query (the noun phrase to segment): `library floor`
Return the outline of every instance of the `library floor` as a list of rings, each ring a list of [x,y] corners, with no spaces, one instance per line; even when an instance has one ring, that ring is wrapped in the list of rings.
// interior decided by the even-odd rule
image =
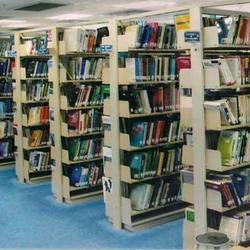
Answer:
[[[182,249],[182,220],[175,221],[170,223],[135,233],[131,233],[124,230],[120,231],[114,230],[105,217],[104,210],[104,204],[101,198],[95,201],[77,205],[58,204],[51,195],[49,183],[31,186],[19,184],[16,180],[14,169],[0,170],[0,248],[59,248],[98,249]]]

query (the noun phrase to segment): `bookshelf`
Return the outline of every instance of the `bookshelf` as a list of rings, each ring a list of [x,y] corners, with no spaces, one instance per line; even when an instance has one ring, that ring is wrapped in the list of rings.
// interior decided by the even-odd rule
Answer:
[[[202,7],[195,10],[190,11],[191,24],[196,21],[196,30],[200,33],[201,43],[191,44],[191,68],[181,70],[180,75],[181,86],[183,95],[181,99],[181,111],[186,112],[181,118],[182,123],[186,128],[186,143],[183,147],[182,162],[186,167],[181,173],[183,185],[182,190],[182,200],[195,206],[186,208],[183,233],[185,250],[194,248],[195,244],[194,239],[197,234],[217,231],[226,232],[234,245],[243,244],[240,232],[237,236],[232,233],[237,229],[231,225],[232,221],[239,224],[245,220],[245,212],[249,210],[249,194],[246,189],[244,194],[239,192],[241,183],[235,189],[236,184],[235,175],[240,180],[247,178],[249,166],[248,151],[242,141],[241,134],[248,134],[249,123],[247,116],[249,106],[248,101],[249,90],[247,74],[240,70],[244,67],[244,60],[249,57],[249,46],[240,44],[241,40],[229,43],[229,38],[224,38],[226,44],[221,44],[217,25],[225,18],[241,15],[249,17],[249,14]],[[229,98],[237,99],[239,109],[234,113],[239,120],[225,122],[223,114],[223,100],[233,100]],[[227,134],[229,141],[233,134],[238,134],[238,149],[230,149],[227,144],[227,152],[233,152],[231,156],[225,156],[226,144],[221,145]],[[214,67],[218,59],[231,70],[225,75],[225,68]],[[234,71],[230,63],[239,59],[238,69]],[[228,184],[222,184],[221,177],[228,178]],[[209,17],[212,24],[216,19],[216,24],[206,27]],[[232,73],[233,80],[231,84],[227,82]],[[232,188],[231,192],[225,191],[227,185]],[[220,109],[215,108],[216,103],[221,102]],[[221,191],[216,190],[216,185],[221,185]],[[195,85],[189,82],[196,78]],[[235,77],[238,71],[243,73]],[[239,215],[236,221],[234,215]],[[227,202],[231,194],[231,201]],[[197,107],[198,103],[199,101],[201,107]],[[229,105],[229,111],[233,107]],[[192,89],[186,92],[185,89]],[[235,160],[230,160],[232,156]]]
[[[178,192],[178,184],[180,173],[181,163],[173,162],[175,167],[171,168],[171,162],[166,162],[166,169],[160,171],[157,165],[149,160],[151,156],[156,161],[161,151],[161,156],[170,159],[171,155],[179,155],[184,142],[181,133],[177,133],[172,139],[171,135],[172,126],[181,127],[179,123],[181,115],[179,101],[179,75],[176,66],[172,66],[172,71],[166,72],[158,70],[159,74],[150,72],[150,66],[158,61],[160,66],[166,62],[175,64],[182,57],[190,55],[190,49],[186,47],[179,48],[173,44],[159,47],[155,45],[148,47],[135,46],[135,38],[139,28],[135,26],[144,22],[153,23],[160,19],[163,23],[165,18],[174,24],[174,17],[178,14],[189,13],[188,9],[177,8],[172,10],[157,12],[151,12],[141,15],[111,20],[110,25],[110,37],[103,37],[102,45],[112,45],[110,56],[109,66],[103,68],[103,82],[110,83],[110,98],[104,101],[104,169],[105,177],[103,178],[105,207],[106,215],[115,228],[124,228],[130,231],[140,230],[144,228],[173,220],[183,216],[186,203],[181,201]],[[162,194],[159,188],[165,185],[166,190],[171,186],[171,191],[176,191],[175,198],[170,198],[170,193],[166,194],[166,203],[163,196],[161,201],[157,201],[144,207],[137,207],[140,199],[132,196],[138,194],[136,190],[146,186],[149,190],[152,186],[156,197],[156,193]],[[166,138],[152,139],[149,134],[157,131],[156,124],[162,122]],[[142,173],[130,164],[134,158],[145,157],[149,163],[144,163]],[[143,138],[141,142],[136,141],[132,131],[143,131]],[[161,94],[167,100],[172,103],[161,103],[160,99]],[[150,96],[152,102],[146,103],[147,96]],[[154,199],[152,194],[151,198],[147,197],[149,204]],[[169,25],[167,29],[173,29],[175,25]],[[118,34],[117,30],[121,31],[124,27],[124,32]],[[155,167],[155,169],[147,169],[147,166]],[[169,69],[166,64],[161,68]],[[149,71],[143,69],[145,64]],[[154,98],[160,102],[154,102]]]
[[[16,109],[14,115],[14,120],[16,132],[15,135],[15,144],[17,148],[16,155],[16,174],[20,183],[35,183],[49,180],[51,176],[50,151],[50,135],[49,112],[49,90],[51,86],[48,77],[48,62],[51,58],[48,47],[51,42],[51,29],[45,30],[36,29],[36,30],[23,31],[15,33],[15,37],[16,59],[14,72],[16,81],[16,86],[14,92],[14,100],[16,104]]]
[[[103,110],[103,101],[109,91],[106,84],[103,83],[101,77],[103,61],[107,58],[108,54],[101,53],[100,48],[100,38],[101,32],[108,32],[102,24],[97,23],[98,28],[92,28],[87,25],[86,29],[68,28],[56,28],[53,32],[53,48],[50,50],[53,57],[51,66],[49,69],[49,78],[52,79],[55,86],[51,95],[50,106],[53,112],[53,116],[50,121],[52,138],[53,142],[51,148],[51,152],[54,169],[52,173],[52,191],[58,202],[75,203],[97,198],[96,197],[102,195],[103,159],[102,154],[103,138],[102,114]],[[86,40],[80,42],[75,38],[74,48],[71,45],[71,39],[75,36],[77,32],[85,32]]]
[[[13,74],[13,67],[15,59],[14,45],[13,36],[9,35],[4,36],[0,36],[0,40],[1,44],[0,49],[0,87],[1,91],[0,100],[0,124],[1,128],[0,137],[0,145],[1,149],[0,158],[0,167],[13,166],[15,163],[14,153],[15,151],[14,143],[13,126],[13,89],[15,85],[15,80]]]

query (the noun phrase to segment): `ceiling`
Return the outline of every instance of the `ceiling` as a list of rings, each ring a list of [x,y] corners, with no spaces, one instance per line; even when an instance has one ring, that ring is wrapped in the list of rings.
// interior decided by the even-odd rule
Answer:
[[[109,18],[113,16],[124,16],[137,13],[171,7],[181,4],[185,4],[205,2],[205,1],[210,3],[214,1],[218,4],[226,0],[222,0],[179,0],[55,0],[51,1],[47,0],[0,0],[0,29],[3,30],[25,29],[37,27],[41,27],[57,25],[78,24],[79,22]],[[16,10],[32,5],[41,4],[36,7],[45,7],[40,3],[51,4],[61,4],[64,6],[38,11]],[[247,9],[250,9],[249,5]]]

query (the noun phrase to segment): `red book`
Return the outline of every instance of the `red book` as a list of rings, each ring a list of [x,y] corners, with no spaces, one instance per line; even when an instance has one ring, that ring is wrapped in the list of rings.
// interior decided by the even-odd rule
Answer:
[[[160,142],[160,140],[163,136],[163,130],[165,125],[165,121],[157,121],[155,135],[154,144],[159,144]]]
[[[159,23],[155,22],[151,24],[151,26],[153,30],[152,35],[151,33],[151,37],[149,43],[149,48],[155,48],[157,43],[157,38],[158,28],[158,24]]]
[[[186,56],[184,58],[184,56],[182,57],[178,57],[176,60],[177,69],[178,73],[179,73],[181,69],[187,69],[191,68],[191,62],[190,57]]]

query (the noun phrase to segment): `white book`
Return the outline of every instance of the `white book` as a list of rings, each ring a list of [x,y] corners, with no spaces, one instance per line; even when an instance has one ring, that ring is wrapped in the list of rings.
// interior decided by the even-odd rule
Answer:
[[[231,72],[233,77],[236,84],[240,84],[242,83],[241,70],[241,58],[239,56],[236,56],[232,57],[227,57],[226,60],[229,68]]]
[[[140,93],[139,94],[142,101],[143,107],[144,112],[147,113],[151,113],[151,109],[149,101],[149,99],[148,95],[147,90],[142,90],[138,92]]]
[[[163,80],[166,81],[168,80],[169,74],[169,57],[164,57],[163,60]]]
[[[236,25],[237,17],[233,16],[232,17],[232,22],[229,29],[227,37],[225,40],[225,44],[232,44],[233,42],[233,38],[235,33]]]
[[[136,62],[135,58],[126,58],[126,66],[128,74],[128,82],[132,83],[135,82],[136,82]]]
[[[140,46],[140,43],[139,45],[137,41],[138,39],[138,32],[140,27],[138,26],[140,25],[130,25],[128,26],[127,27],[125,33],[126,37],[127,35],[129,39],[128,40],[128,47],[131,48],[136,48]]]
[[[250,214],[246,212],[243,219],[243,225],[241,239],[242,242],[245,242],[250,240]]]
[[[103,61],[103,59],[98,59],[95,72],[94,73],[94,79],[99,80],[101,79],[102,75]]]
[[[228,65],[227,60],[222,58],[223,59],[219,59],[219,70],[221,81],[223,84],[227,85],[231,85],[235,83],[235,80],[232,74]]]
[[[82,42],[83,30],[79,28],[73,28],[69,29],[65,29],[64,32],[64,37],[65,47],[66,53],[75,52],[81,52],[82,46]]]

